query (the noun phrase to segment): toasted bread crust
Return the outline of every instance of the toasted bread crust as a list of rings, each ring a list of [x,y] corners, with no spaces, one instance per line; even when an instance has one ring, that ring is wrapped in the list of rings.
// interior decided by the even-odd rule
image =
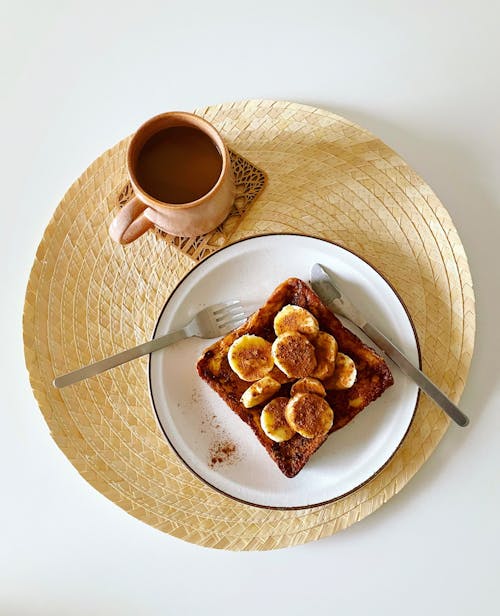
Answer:
[[[219,395],[234,412],[250,427],[266,450],[285,476],[294,477],[304,466],[312,455],[325,441],[329,435],[308,439],[296,434],[288,441],[277,443],[267,437],[260,426],[261,407],[246,409],[239,400],[249,383],[242,380],[231,370],[227,358],[228,349],[234,340],[244,334],[257,334],[272,343],[276,337],[273,327],[274,316],[284,305],[293,304],[308,309],[318,320],[320,329],[334,336],[338,344],[338,349],[353,359],[357,369],[357,379],[352,388],[340,391],[328,391],[326,399],[334,411],[334,419],[330,434],[348,424],[355,416],[393,384],[393,377],[385,361],[373,350],[367,346],[354,334],[342,325],[339,319],[327,309],[320,299],[305,282],[296,278],[289,278],[277,287],[263,306],[249,317],[246,323],[207,348],[197,363],[198,373]],[[291,383],[283,383],[276,396],[289,396]]]

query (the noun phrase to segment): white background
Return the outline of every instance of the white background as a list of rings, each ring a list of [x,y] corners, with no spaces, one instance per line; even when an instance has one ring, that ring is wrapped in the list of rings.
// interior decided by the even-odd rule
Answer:
[[[1,306],[0,547],[0,615],[119,615],[268,613],[419,614],[499,614],[500,541],[499,522],[500,488],[499,285],[500,181],[500,6],[491,0],[461,1],[366,1],[248,2],[229,1],[151,2],[19,2],[1,0],[0,29],[2,188],[0,258],[3,286]],[[36,249],[49,218],[66,189],[94,159],[152,115],[166,110],[183,109],[248,98],[284,99],[324,107],[360,123],[392,146],[429,182],[451,214],[468,253],[475,286],[478,313],[476,351],[461,406],[473,417],[467,430],[451,427],[432,457],[402,492],[368,518],[335,536],[300,547],[265,553],[220,552],[184,543],[135,520],[98,493],[82,479],[52,441],[31,392],[24,365],[21,324],[25,288]]]

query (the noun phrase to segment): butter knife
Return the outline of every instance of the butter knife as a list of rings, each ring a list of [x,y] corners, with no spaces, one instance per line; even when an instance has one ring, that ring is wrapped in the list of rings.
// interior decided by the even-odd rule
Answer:
[[[465,428],[469,423],[469,418],[419,369],[411,363],[401,350],[396,347],[379,329],[369,322],[352,303],[341,289],[337,281],[331,276],[318,264],[314,264],[311,273],[311,286],[329,309],[347,318],[362,330],[377,346],[388,357],[428,395],[432,399],[443,409],[448,416],[460,426]]]

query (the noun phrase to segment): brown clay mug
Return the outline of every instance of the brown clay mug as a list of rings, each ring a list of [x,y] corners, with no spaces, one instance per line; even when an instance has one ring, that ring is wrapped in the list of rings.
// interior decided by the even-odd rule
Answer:
[[[133,242],[154,225],[171,235],[191,237],[204,234],[214,229],[224,221],[232,206],[235,194],[235,187],[229,152],[218,131],[203,118],[187,112],[168,112],[154,117],[144,123],[133,136],[127,152],[127,170],[135,195],[119,212],[110,225],[109,232],[112,239],[122,244]]]

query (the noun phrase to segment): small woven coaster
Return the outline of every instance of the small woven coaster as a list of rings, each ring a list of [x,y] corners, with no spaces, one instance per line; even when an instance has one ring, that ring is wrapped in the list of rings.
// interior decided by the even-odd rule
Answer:
[[[231,210],[224,222],[211,232],[200,236],[192,237],[181,237],[173,236],[155,226],[155,234],[196,261],[200,261],[225,245],[238,226],[243,216],[265,187],[266,181],[265,173],[235,151],[229,149],[231,163],[233,170],[236,188],[236,196]],[[117,198],[118,204],[121,208],[133,197],[133,189],[131,184],[129,180],[119,192]]]

